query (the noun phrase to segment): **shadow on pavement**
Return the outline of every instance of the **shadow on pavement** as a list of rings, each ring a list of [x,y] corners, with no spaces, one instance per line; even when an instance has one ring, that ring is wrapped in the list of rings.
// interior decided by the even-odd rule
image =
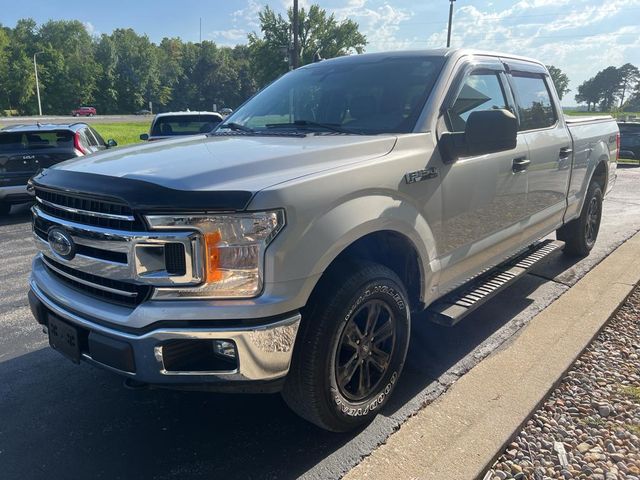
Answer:
[[[0,226],[5,225],[11,225],[23,223],[31,221],[31,214],[30,210],[31,204],[20,204],[18,205],[13,205],[11,210],[8,215],[0,216]]]
[[[50,349],[43,349],[0,363],[0,378],[5,380],[0,386],[0,461],[3,479],[58,478],[245,478],[296,478],[360,434],[336,434],[324,432],[300,419],[289,411],[279,395],[249,396],[155,390],[132,391],[123,388],[119,377],[85,364],[76,367]],[[409,357],[398,387],[384,414],[390,416],[410,400],[534,302],[531,296],[545,280],[528,275],[453,328],[444,328],[415,317]],[[478,361],[469,359],[467,369]],[[496,338],[495,343],[500,344],[504,339]]]

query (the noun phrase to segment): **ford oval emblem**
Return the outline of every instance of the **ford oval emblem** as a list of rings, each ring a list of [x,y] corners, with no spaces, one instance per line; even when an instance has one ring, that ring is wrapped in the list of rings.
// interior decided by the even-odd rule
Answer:
[[[48,235],[48,242],[51,249],[55,254],[67,260],[71,260],[75,256],[76,250],[74,242],[71,236],[64,230],[58,227],[50,228]]]

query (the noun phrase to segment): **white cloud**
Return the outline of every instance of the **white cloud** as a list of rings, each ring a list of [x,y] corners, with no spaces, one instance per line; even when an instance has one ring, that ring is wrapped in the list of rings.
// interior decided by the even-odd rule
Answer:
[[[100,32],[97,31],[92,23],[88,21],[84,22],[83,23],[84,27],[88,34],[92,36],[96,35],[100,35]]]
[[[224,30],[215,30],[209,33],[209,37],[210,37],[217,42],[224,45],[235,45],[239,43],[243,43],[244,40],[246,40],[247,34],[246,30],[242,29],[234,28]]]
[[[234,25],[241,23],[243,27],[255,28],[259,27],[259,21],[258,14],[263,7],[260,3],[255,0],[247,0],[247,5],[243,8],[235,11],[231,14],[231,18]]]
[[[331,10],[338,20],[352,19],[359,24],[361,32],[365,34],[370,46],[377,50],[391,50],[406,49],[411,43],[412,39],[402,39],[398,37],[403,22],[413,17],[414,12],[410,10],[394,7],[387,3],[377,7],[369,7],[369,0],[348,0],[345,7],[337,8]]]

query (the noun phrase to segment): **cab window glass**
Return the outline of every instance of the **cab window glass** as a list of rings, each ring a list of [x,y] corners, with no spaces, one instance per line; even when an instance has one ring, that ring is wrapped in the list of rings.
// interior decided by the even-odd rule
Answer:
[[[551,127],[556,123],[557,118],[546,82],[542,76],[534,75],[525,75],[513,74],[513,84],[517,100],[520,119],[520,125],[519,130],[523,131]]]
[[[453,132],[464,132],[468,118],[471,113],[477,111],[482,111],[494,109],[509,109],[497,72],[472,72],[465,80],[458,96],[453,105],[448,111],[450,126]]]

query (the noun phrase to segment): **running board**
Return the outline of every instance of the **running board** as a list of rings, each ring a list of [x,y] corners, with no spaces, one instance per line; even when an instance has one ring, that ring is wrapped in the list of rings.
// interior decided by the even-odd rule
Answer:
[[[490,299],[520,278],[538,262],[556,250],[564,246],[563,242],[550,240],[546,240],[532,246],[523,253],[504,263],[448,294],[430,305],[426,310],[427,318],[436,323],[446,326],[453,326]]]

